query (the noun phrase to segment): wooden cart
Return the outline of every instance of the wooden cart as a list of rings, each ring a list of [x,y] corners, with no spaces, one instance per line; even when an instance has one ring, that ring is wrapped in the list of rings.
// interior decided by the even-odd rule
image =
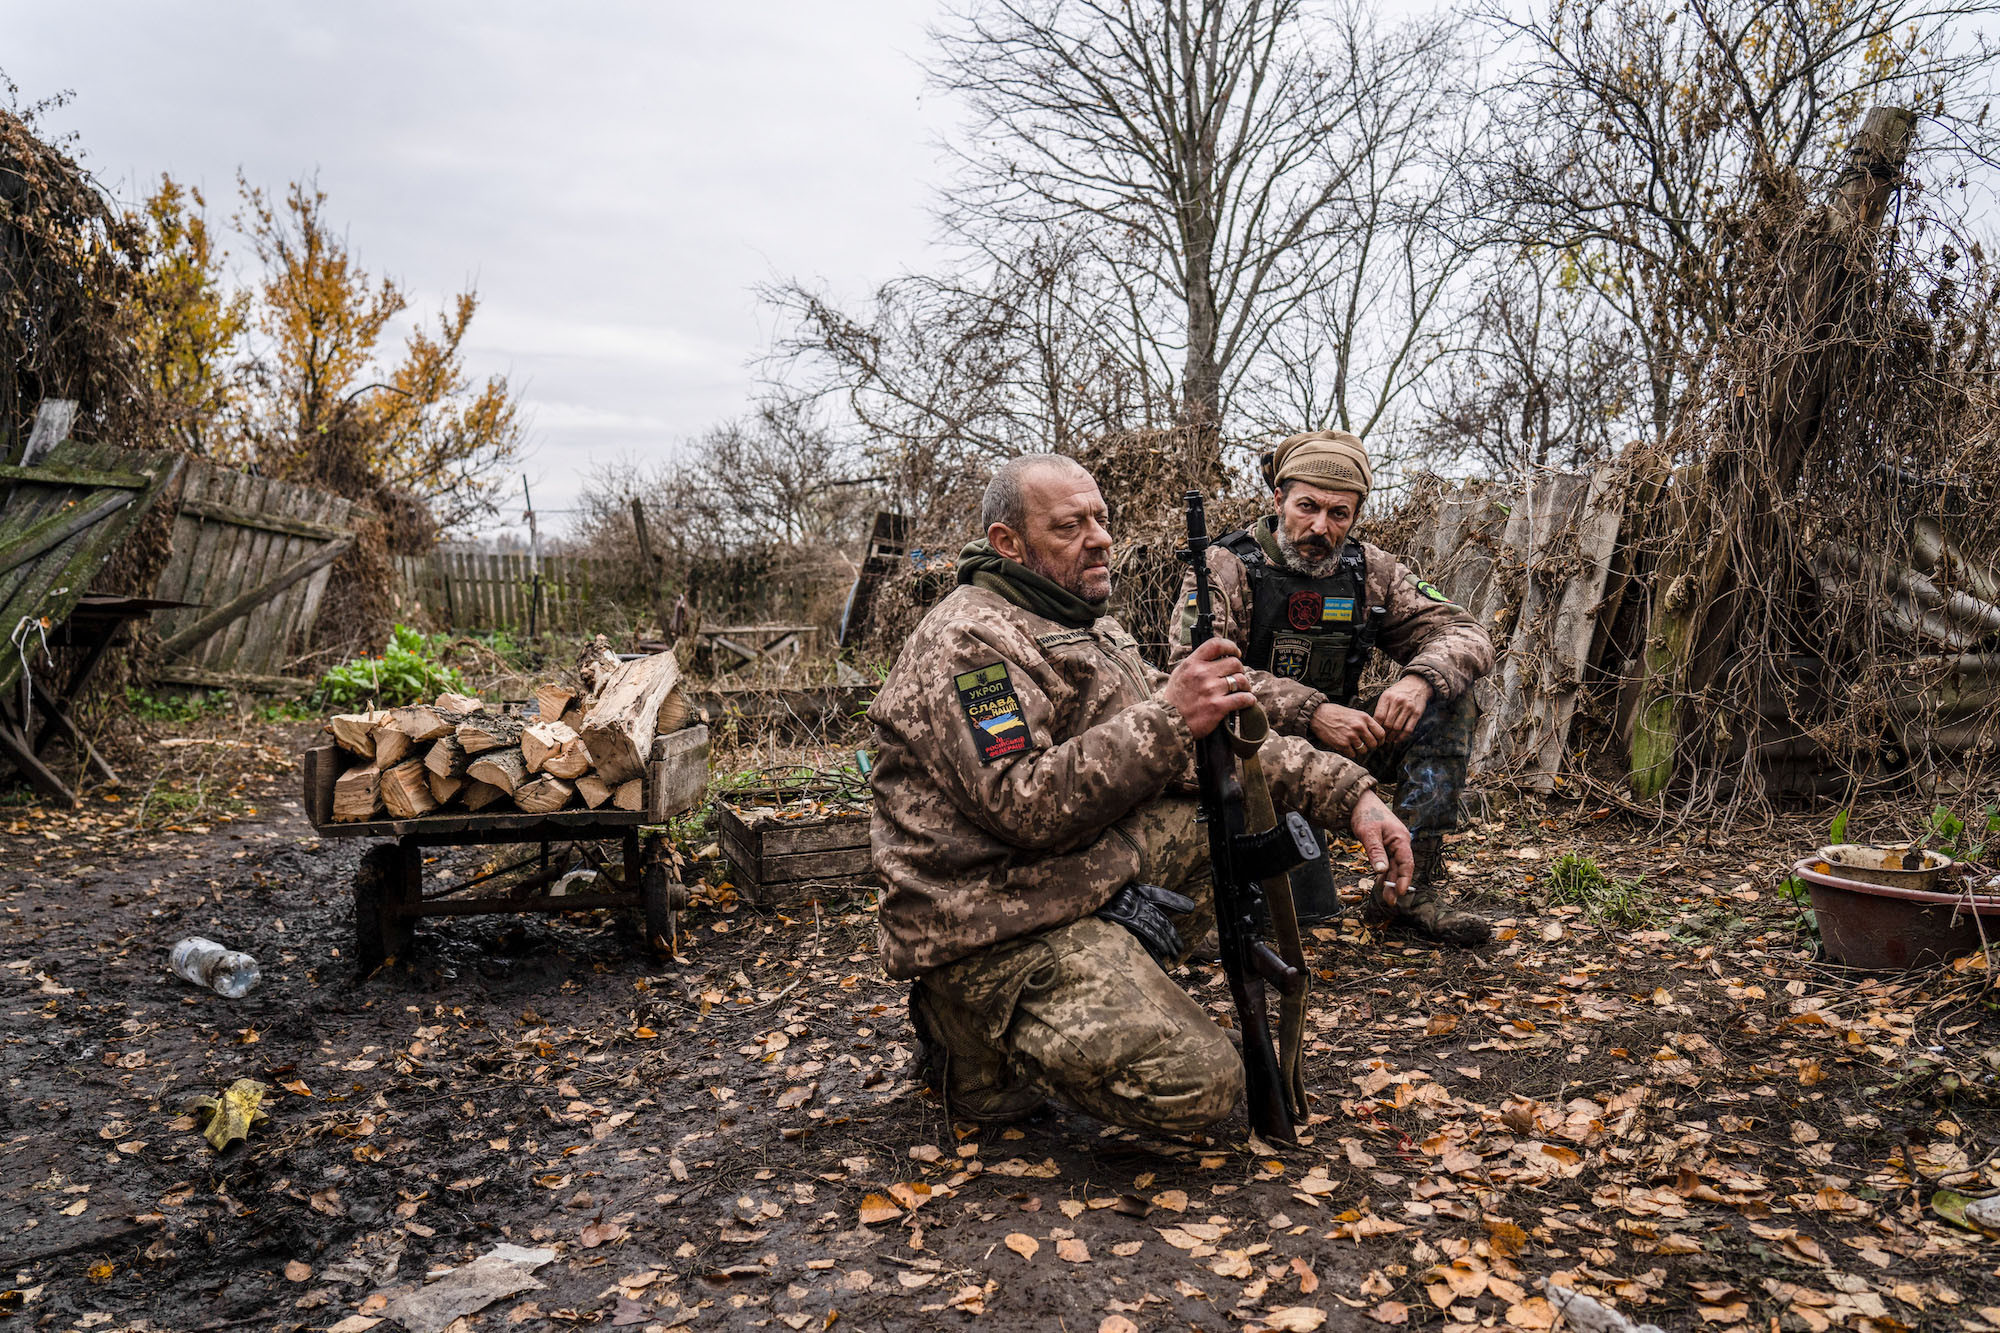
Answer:
[[[687,906],[687,895],[660,843],[661,833],[644,831],[696,806],[705,788],[708,747],[707,728],[694,726],[657,738],[646,771],[646,804],[640,811],[571,809],[542,814],[514,811],[433,814],[416,818],[337,822],[331,818],[333,785],[343,768],[343,755],[331,744],[310,748],[305,755],[305,807],[310,822],[322,836],[393,839],[366,852],[354,879],[356,964],[364,974],[408,949],[415,920],[422,917],[621,908],[633,911],[654,948],[671,948],[677,911]],[[425,893],[425,852],[428,848],[504,844],[539,845],[532,855]],[[568,843],[610,889],[551,897],[547,888],[571,867],[550,857],[551,846]],[[501,876],[536,866],[501,894],[471,892]],[[619,843],[619,864],[610,861],[610,842]]]

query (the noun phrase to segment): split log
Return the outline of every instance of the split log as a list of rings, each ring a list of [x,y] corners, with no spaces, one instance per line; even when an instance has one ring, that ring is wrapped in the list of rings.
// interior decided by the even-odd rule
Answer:
[[[575,796],[575,787],[570,783],[550,776],[543,776],[521,784],[514,792],[515,803],[524,811],[532,813],[545,813],[561,809]]]
[[[508,796],[507,790],[493,785],[475,780],[469,780],[461,795],[465,807],[471,811],[477,811],[504,799]]]
[[[580,697],[571,702],[558,720],[580,735],[589,709],[594,700]]]
[[[468,755],[519,744],[522,726],[518,719],[500,716],[483,715],[463,723],[456,728],[455,735]]]
[[[580,739],[574,739],[565,744],[560,752],[545,759],[542,765],[542,771],[554,777],[567,780],[576,780],[591,770],[591,758],[587,748]]]
[[[427,771],[428,784],[432,794],[440,805],[449,804],[468,786],[470,780],[461,775],[440,774],[434,771]]]
[[[485,706],[483,702],[475,697],[447,692],[438,696],[433,706],[442,712],[474,714],[482,712]]]
[[[342,774],[334,783],[332,819],[343,822],[363,821],[372,818],[381,807],[379,788],[380,770],[371,763],[353,768]]]
[[[687,725],[694,715],[695,708],[678,683],[661,704],[656,715],[655,734],[668,734],[676,731]]]
[[[644,805],[644,783],[642,778],[633,778],[617,787],[613,795],[613,804],[617,809],[625,811],[640,811]]]
[[[619,672],[623,665],[610,647],[608,639],[599,634],[591,644],[584,646],[573,672],[589,693],[601,693],[605,685]]]
[[[545,761],[551,756],[560,756],[566,747],[577,742],[577,734],[561,722],[541,722],[524,726],[519,743],[530,773],[543,771]]]
[[[528,777],[527,766],[519,747],[483,752],[467,766],[467,776],[477,781],[498,787],[511,795]]]
[[[390,710],[388,724],[406,733],[414,743],[432,742],[452,732],[456,724],[464,719],[462,713],[456,711],[449,717],[438,708],[429,706],[413,706]]]
[[[577,779],[575,783],[576,790],[590,809],[597,809],[612,799],[615,788],[592,774],[585,774]]]
[[[470,758],[455,735],[448,735],[438,739],[430,748],[425,759],[426,766],[433,774],[443,777],[460,777],[465,775]]]
[[[430,789],[428,781],[429,774],[421,760],[414,758],[381,771],[380,792],[384,806],[393,817],[401,819],[415,818],[436,809],[439,802]]]
[[[539,717],[545,722],[560,719],[577,696],[574,691],[555,683],[546,683],[536,689],[533,696]]]
[[[586,718],[582,734],[597,773],[608,782],[622,783],[639,777],[651,748],[660,708],[681,678],[676,658],[671,652],[656,654],[622,664],[617,673],[601,686],[598,699]]]
[[[374,731],[374,761],[377,767],[387,770],[402,762],[412,748],[413,738],[389,720],[377,726]]]
[[[328,719],[326,727],[338,745],[343,749],[366,758],[374,757],[374,730],[388,716],[383,711],[365,713],[336,715]]]

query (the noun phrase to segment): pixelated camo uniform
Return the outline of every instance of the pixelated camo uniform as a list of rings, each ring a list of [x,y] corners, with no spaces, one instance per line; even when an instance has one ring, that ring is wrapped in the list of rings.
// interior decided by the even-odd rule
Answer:
[[[1092,916],[1118,888],[1147,876],[1188,883],[1200,858],[1190,799],[1194,741],[1180,712],[1157,696],[1167,677],[1143,661],[1134,638],[1108,616],[1078,630],[1034,614],[983,587],[960,586],[927,615],[905,646],[869,713],[879,745],[874,771],[873,860],[883,882],[878,941],[890,976],[919,979],[946,1019],[939,1039],[999,1059],[1073,1103],[1116,1123],[1180,1133],[1226,1114],[1241,1089],[1240,1062],[1220,1032],[1124,929]],[[1293,737],[1272,737],[1261,756],[1277,802],[1322,823],[1343,824],[1372,781],[1362,767]]]

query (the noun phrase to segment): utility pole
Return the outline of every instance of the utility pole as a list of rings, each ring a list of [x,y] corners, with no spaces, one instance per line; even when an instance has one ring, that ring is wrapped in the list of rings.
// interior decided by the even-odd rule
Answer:
[[[537,637],[538,613],[542,590],[542,577],[539,565],[539,539],[537,522],[527,477],[522,474],[526,521],[530,530],[532,583],[528,635],[531,642]]]

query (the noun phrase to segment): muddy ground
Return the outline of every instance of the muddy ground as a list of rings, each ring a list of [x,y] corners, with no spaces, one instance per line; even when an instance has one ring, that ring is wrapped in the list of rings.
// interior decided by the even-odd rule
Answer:
[[[1931,1205],[1939,1180],[1976,1195],[1999,1186],[2000,1119],[1989,1098],[2000,1031],[1979,966],[1880,980],[1815,963],[1813,937],[1775,889],[1783,864],[1821,839],[1817,820],[1695,839],[1592,806],[1490,803],[1453,850],[1457,886],[1502,923],[1504,940],[1480,955],[1438,953],[1344,926],[1322,932],[1310,1081],[1320,1098],[1309,1145],[1246,1152],[1239,1119],[1195,1146],[1145,1142],[1060,1111],[1007,1131],[955,1126],[913,1080],[903,992],[879,973],[866,899],[765,915],[728,900],[721,866],[701,867],[714,890],[684,916],[679,959],[659,959],[607,915],[426,921],[411,956],[365,979],[351,965],[353,841],[316,838],[299,811],[292,762],[302,729],[216,722],[166,728],[122,753],[129,781],[71,814],[13,794],[0,815],[0,1316],[12,1328],[400,1330],[399,1299],[503,1243],[554,1252],[526,1287],[456,1324],[459,1330],[568,1327],[1044,1330],[1551,1327],[1543,1281],[1585,1291],[1666,1328],[2000,1328],[2000,1244],[1941,1220]],[[261,959],[263,986],[232,1002],[169,976],[166,949],[187,934],[210,934]],[[1614,899],[1588,909],[1546,901],[1550,860],[1566,851],[1640,882],[1641,923],[1617,925]],[[244,1077],[269,1086],[269,1120],[218,1156],[183,1107]],[[1227,1006],[1218,977],[1198,968],[1186,980],[1218,1012]]]

